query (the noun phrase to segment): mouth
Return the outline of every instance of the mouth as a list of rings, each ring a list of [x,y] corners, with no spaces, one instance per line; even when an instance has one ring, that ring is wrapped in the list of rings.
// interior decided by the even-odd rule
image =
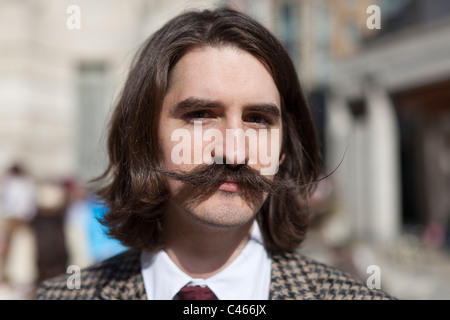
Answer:
[[[230,178],[227,178],[219,184],[218,190],[229,192],[238,192],[242,189],[241,188],[240,184],[235,182],[234,180]]]

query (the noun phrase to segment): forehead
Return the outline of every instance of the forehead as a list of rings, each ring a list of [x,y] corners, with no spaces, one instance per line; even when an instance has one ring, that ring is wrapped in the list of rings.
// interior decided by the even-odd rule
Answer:
[[[229,47],[207,47],[191,49],[176,64],[171,73],[166,99],[179,100],[194,96],[207,99],[219,100],[227,105],[235,105],[255,103],[272,103],[280,108],[280,98],[278,90],[271,74],[262,62],[250,54],[240,49]]]

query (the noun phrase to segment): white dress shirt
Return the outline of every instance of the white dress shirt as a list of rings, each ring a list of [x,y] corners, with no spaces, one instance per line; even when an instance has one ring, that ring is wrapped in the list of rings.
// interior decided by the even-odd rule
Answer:
[[[188,284],[193,285],[208,286],[213,292],[219,300],[267,300],[269,296],[269,290],[271,278],[271,260],[267,252],[264,247],[261,234],[258,225],[255,220],[252,230],[252,234],[250,239],[240,254],[224,269],[218,273],[206,279],[192,278],[177,267],[164,250],[162,250],[154,254],[144,250],[141,255],[141,266],[145,289],[148,300],[172,300],[179,290]]]

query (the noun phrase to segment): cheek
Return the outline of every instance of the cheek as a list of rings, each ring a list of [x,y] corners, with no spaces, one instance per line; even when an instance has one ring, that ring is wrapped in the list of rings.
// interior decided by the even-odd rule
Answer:
[[[180,146],[185,143],[180,143],[180,141],[184,141],[184,139],[180,139],[180,135],[176,135],[179,130],[176,123],[173,123],[170,119],[165,121],[161,121],[159,130],[158,131],[159,135],[159,139],[158,139],[162,155],[163,167],[167,170],[173,171],[179,167],[177,163],[177,159],[173,159],[173,151],[180,149]]]
[[[171,164],[170,157],[172,148],[171,144],[173,143],[170,140],[170,135],[166,132],[164,130],[160,130],[159,135],[159,141],[160,149],[162,153],[162,158],[164,165],[164,166],[167,170]]]

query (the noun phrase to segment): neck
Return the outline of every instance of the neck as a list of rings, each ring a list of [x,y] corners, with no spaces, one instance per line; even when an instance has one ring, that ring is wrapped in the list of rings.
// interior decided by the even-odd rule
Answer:
[[[242,251],[250,238],[254,219],[238,227],[219,227],[207,225],[194,220],[193,218],[171,211],[166,214],[164,224],[164,249],[174,263],[185,273],[194,278],[201,278],[205,279],[210,277],[227,267]]]

